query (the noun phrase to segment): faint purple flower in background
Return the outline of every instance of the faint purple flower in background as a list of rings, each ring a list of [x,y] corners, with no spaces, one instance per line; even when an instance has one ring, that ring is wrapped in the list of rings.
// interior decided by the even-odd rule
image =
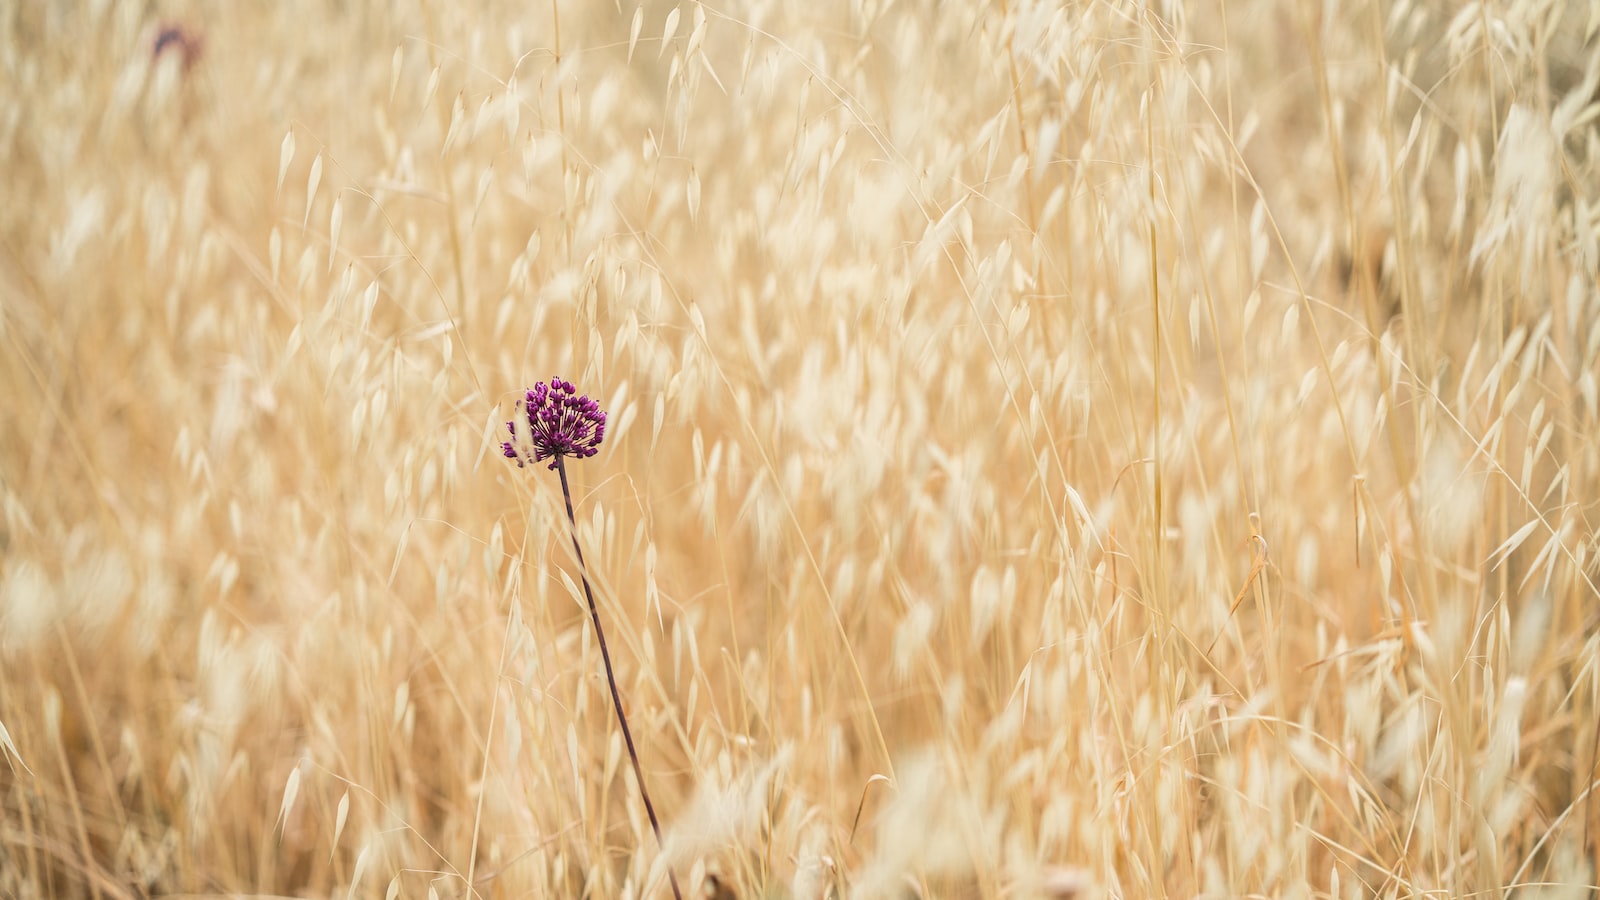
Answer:
[[[593,457],[604,438],[606,415],[594,400],[576,394],[575,385],[553,376],[549,384],[538,382],[518,403],[518,416],[525,425],[519,430],[517,417],[505,424],[513,439],[501,444],[504,455],[522,466],[529,455],[523,441],[531,446],[534,461],[552,460],[548,468],[555,470],[561,457],[569,455],[579,458]]]
[[[183,68],[186,72],[191,69],[200,57],[204,47],[204,39],[199,32],[174,22],[161,24],[152,43],[152,57],[158,62],[164,53],[170,50],[177,53]]]

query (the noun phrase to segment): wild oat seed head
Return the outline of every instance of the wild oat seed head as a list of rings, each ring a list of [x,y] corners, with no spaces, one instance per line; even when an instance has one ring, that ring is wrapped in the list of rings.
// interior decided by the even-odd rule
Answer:
[[[506,423],[513,440],[501,443],[503,454],[521,467],[528,456],[527,447],[519,445],[525,440],[531,445],[535,461],[552,460],[548,468],[554,470],[560,457],[566,455],[582,458],[593,456],[604,437],[606,416],[597,403],[586,396],[577,396],[574,384],[553,376],[548,385],[542,381],[526,392],[525,398],[518,401],[519,415],[525,419],[525,431],[519,432],[516,418]]]

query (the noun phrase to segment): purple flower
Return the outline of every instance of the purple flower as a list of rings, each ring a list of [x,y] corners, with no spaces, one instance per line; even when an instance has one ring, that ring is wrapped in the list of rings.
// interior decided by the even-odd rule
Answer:
[[[566,471],[561,462],[563,456],[587,457],[595,455],[604,435],[606,415],[592,399],[577,394],[573,384],[556,377],[548,383],[538,382],[517,404],[518,414],[506,425],[513,439],[501,444],[505,456],[524,466],[529,456],[529,444],[536,462],[551,458],[550,469],[559,471],[574,553],[599,646],[613,703],[632,765],[637,786],[658,844],[661,840],[661,829],[646,786],[646,781],[624,710],[593,591],[589,581],[578,536],[574,508]],[[667,873],[674,900],[683,898],[670,864]]]
[[[606,415],[594,401],[585,396],[578,396],[574,385],[554,376],[548,384],[539,381],[518,403],[518,416],[506,424],[513,440],[501,443],[503,454],[521,467],[529,456],[528,447],[519,443],[525,440],[531,445],[533,458],[537,461],[552,459],[548,469],[556,470],[560,457],[569,455],[579,458],[594,456],[604,436]],[[523,428],[519,431],[517,417],[523,420]]]

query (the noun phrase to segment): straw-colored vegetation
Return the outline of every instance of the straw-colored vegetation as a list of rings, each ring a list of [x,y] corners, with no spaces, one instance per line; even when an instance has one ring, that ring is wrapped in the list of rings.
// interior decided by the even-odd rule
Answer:
[[[734,2],[143,2],[9,3],[0,20],[0,896],[121,898],[182,892],[317,896],[664,897],[668,865],[691,895],[719,885],[741,898],[1587,896],[1600,837],[1594,787],[1600,648],[1595,496],[1600,483],[1600,46],[1596,5],[1560,2]],[[571,463],[582,540],[666,844],[650,834],[609,704],[554,473],[508,464],[495,447],[519,391],[558,374],[601,401],[611,420],[600,455]]]

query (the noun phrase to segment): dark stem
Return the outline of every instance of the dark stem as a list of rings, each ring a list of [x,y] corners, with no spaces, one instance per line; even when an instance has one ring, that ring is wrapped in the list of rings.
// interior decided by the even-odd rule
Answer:
[[[557,455],[556,460],[572,536],[573,545],[588,606],[597,636],[612,700],[626,745],[646,812],[658,842],[664,847],[658,820],[648,792],[636,749],[624,711],[593,592],[587,577],[586,567],[578,540],[575,515],[563,456]],[[683,899],[669,862],[667,874],[675,900]]]

